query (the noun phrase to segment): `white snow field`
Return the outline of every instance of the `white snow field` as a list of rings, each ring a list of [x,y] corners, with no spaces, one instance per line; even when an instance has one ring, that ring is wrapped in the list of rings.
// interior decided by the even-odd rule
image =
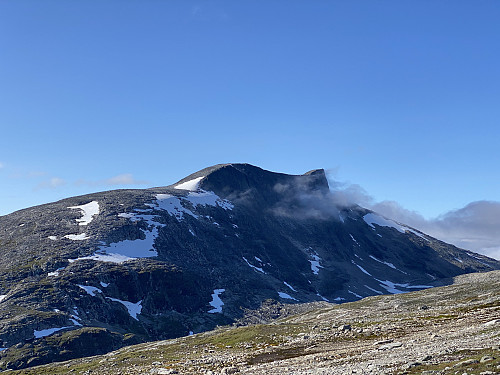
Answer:
[[[67,208],[72,209],[77,209],[81,210],[82,217],[76,220],[79,224],[79,225],[83,226],[87,225],[92,221],[94,216],[98,215],[100,211],[98,202],[97,201],[93,201],[86,204],[78,206],[72,206]]]

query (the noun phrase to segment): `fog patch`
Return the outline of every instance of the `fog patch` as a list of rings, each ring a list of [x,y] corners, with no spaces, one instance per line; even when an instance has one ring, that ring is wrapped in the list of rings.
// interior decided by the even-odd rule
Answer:
[[[311,188],[308,182],[298,177],[288,184],[278,183],[273,187],[274,192],[278,194],[280,198],[276,204],[271,208],[274,215],[288,217],[298,219],[313,219],[324,220],[332,218],[338,219],[340,210],[335,203],[334,198],[330,190],[326,189]]]

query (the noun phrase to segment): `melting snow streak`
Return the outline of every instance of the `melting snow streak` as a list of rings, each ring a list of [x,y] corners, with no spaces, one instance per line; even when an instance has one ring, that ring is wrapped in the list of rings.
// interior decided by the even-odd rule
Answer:
[[[295,301],[299,301],[295,298],[294,298],[288,294],[286,294],[288,293],[278,292],[279,296],[284,299],[290,299]]]
[[[242,257],[243,259],[247,264],[249,266],[255,270],[262,273],[266,274],[266,272],[261,268],[255,266],[249,263],[247,259],[244,257]]]
[[[226,289],[215,289],[213,294],[210,296],[212,296],[212,300],[209,304],[214,308],[210,310],[209,309],[208,313],[221,313],[222,311],[222,307],[224,304],[222,300],[220,299],[219,295],[226,291],[224,290]]]

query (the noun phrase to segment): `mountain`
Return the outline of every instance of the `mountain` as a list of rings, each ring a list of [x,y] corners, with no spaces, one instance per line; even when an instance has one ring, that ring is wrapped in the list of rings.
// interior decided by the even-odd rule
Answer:
[[[49,362],[104,353],[129,344],[189,335],[232,323],[271,300],[285,304],[308,303],[317,301],[346,302],[373,295],[408,292],[448,283],[451,277],[466,273],[500,269],[500,262],[450,245],[358,206],[337,207],[323,170],[316,170],[297,176],[271,172],[248,164],[221,164],[199,171],[170,186],[138,190],[117,190],[85,195],[18,211],[0,218],[0,346],[8,349],[0,353],[0,369],[29,367]]]

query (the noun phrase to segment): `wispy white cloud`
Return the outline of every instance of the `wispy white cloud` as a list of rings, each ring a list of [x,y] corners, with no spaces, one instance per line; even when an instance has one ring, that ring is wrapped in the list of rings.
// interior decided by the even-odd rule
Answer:
[[[25,171],[18,169],[17,169],[13,171],[12,170],[8,177],[12,179],[35,179],[43,177],[49,175],[45,172],[41,171]]]
[[[50,179],[42,181],[36,187],[35,185],[35,190],[48,189],[55,189],[60,187],[66,185],[66,181],[64,179],[57,177],[51,177]]]
[[[107,185],[142,185],[147,184],[147,181],[140,180],[136,180],[133,176],[132,174],[128,173],[126,174],[122,174],[112,177],[103,181]]]
[[[75,182],[75,185],[82,186],[80,185],[95,186],[106,186],[129,185],[144,185],[148,184],[148,181],[135,179],[133,175],[129,173],[125,173],[127,174],[122,174],[111,177],[106,179],[94,181],[89,180],[81,179]]]

